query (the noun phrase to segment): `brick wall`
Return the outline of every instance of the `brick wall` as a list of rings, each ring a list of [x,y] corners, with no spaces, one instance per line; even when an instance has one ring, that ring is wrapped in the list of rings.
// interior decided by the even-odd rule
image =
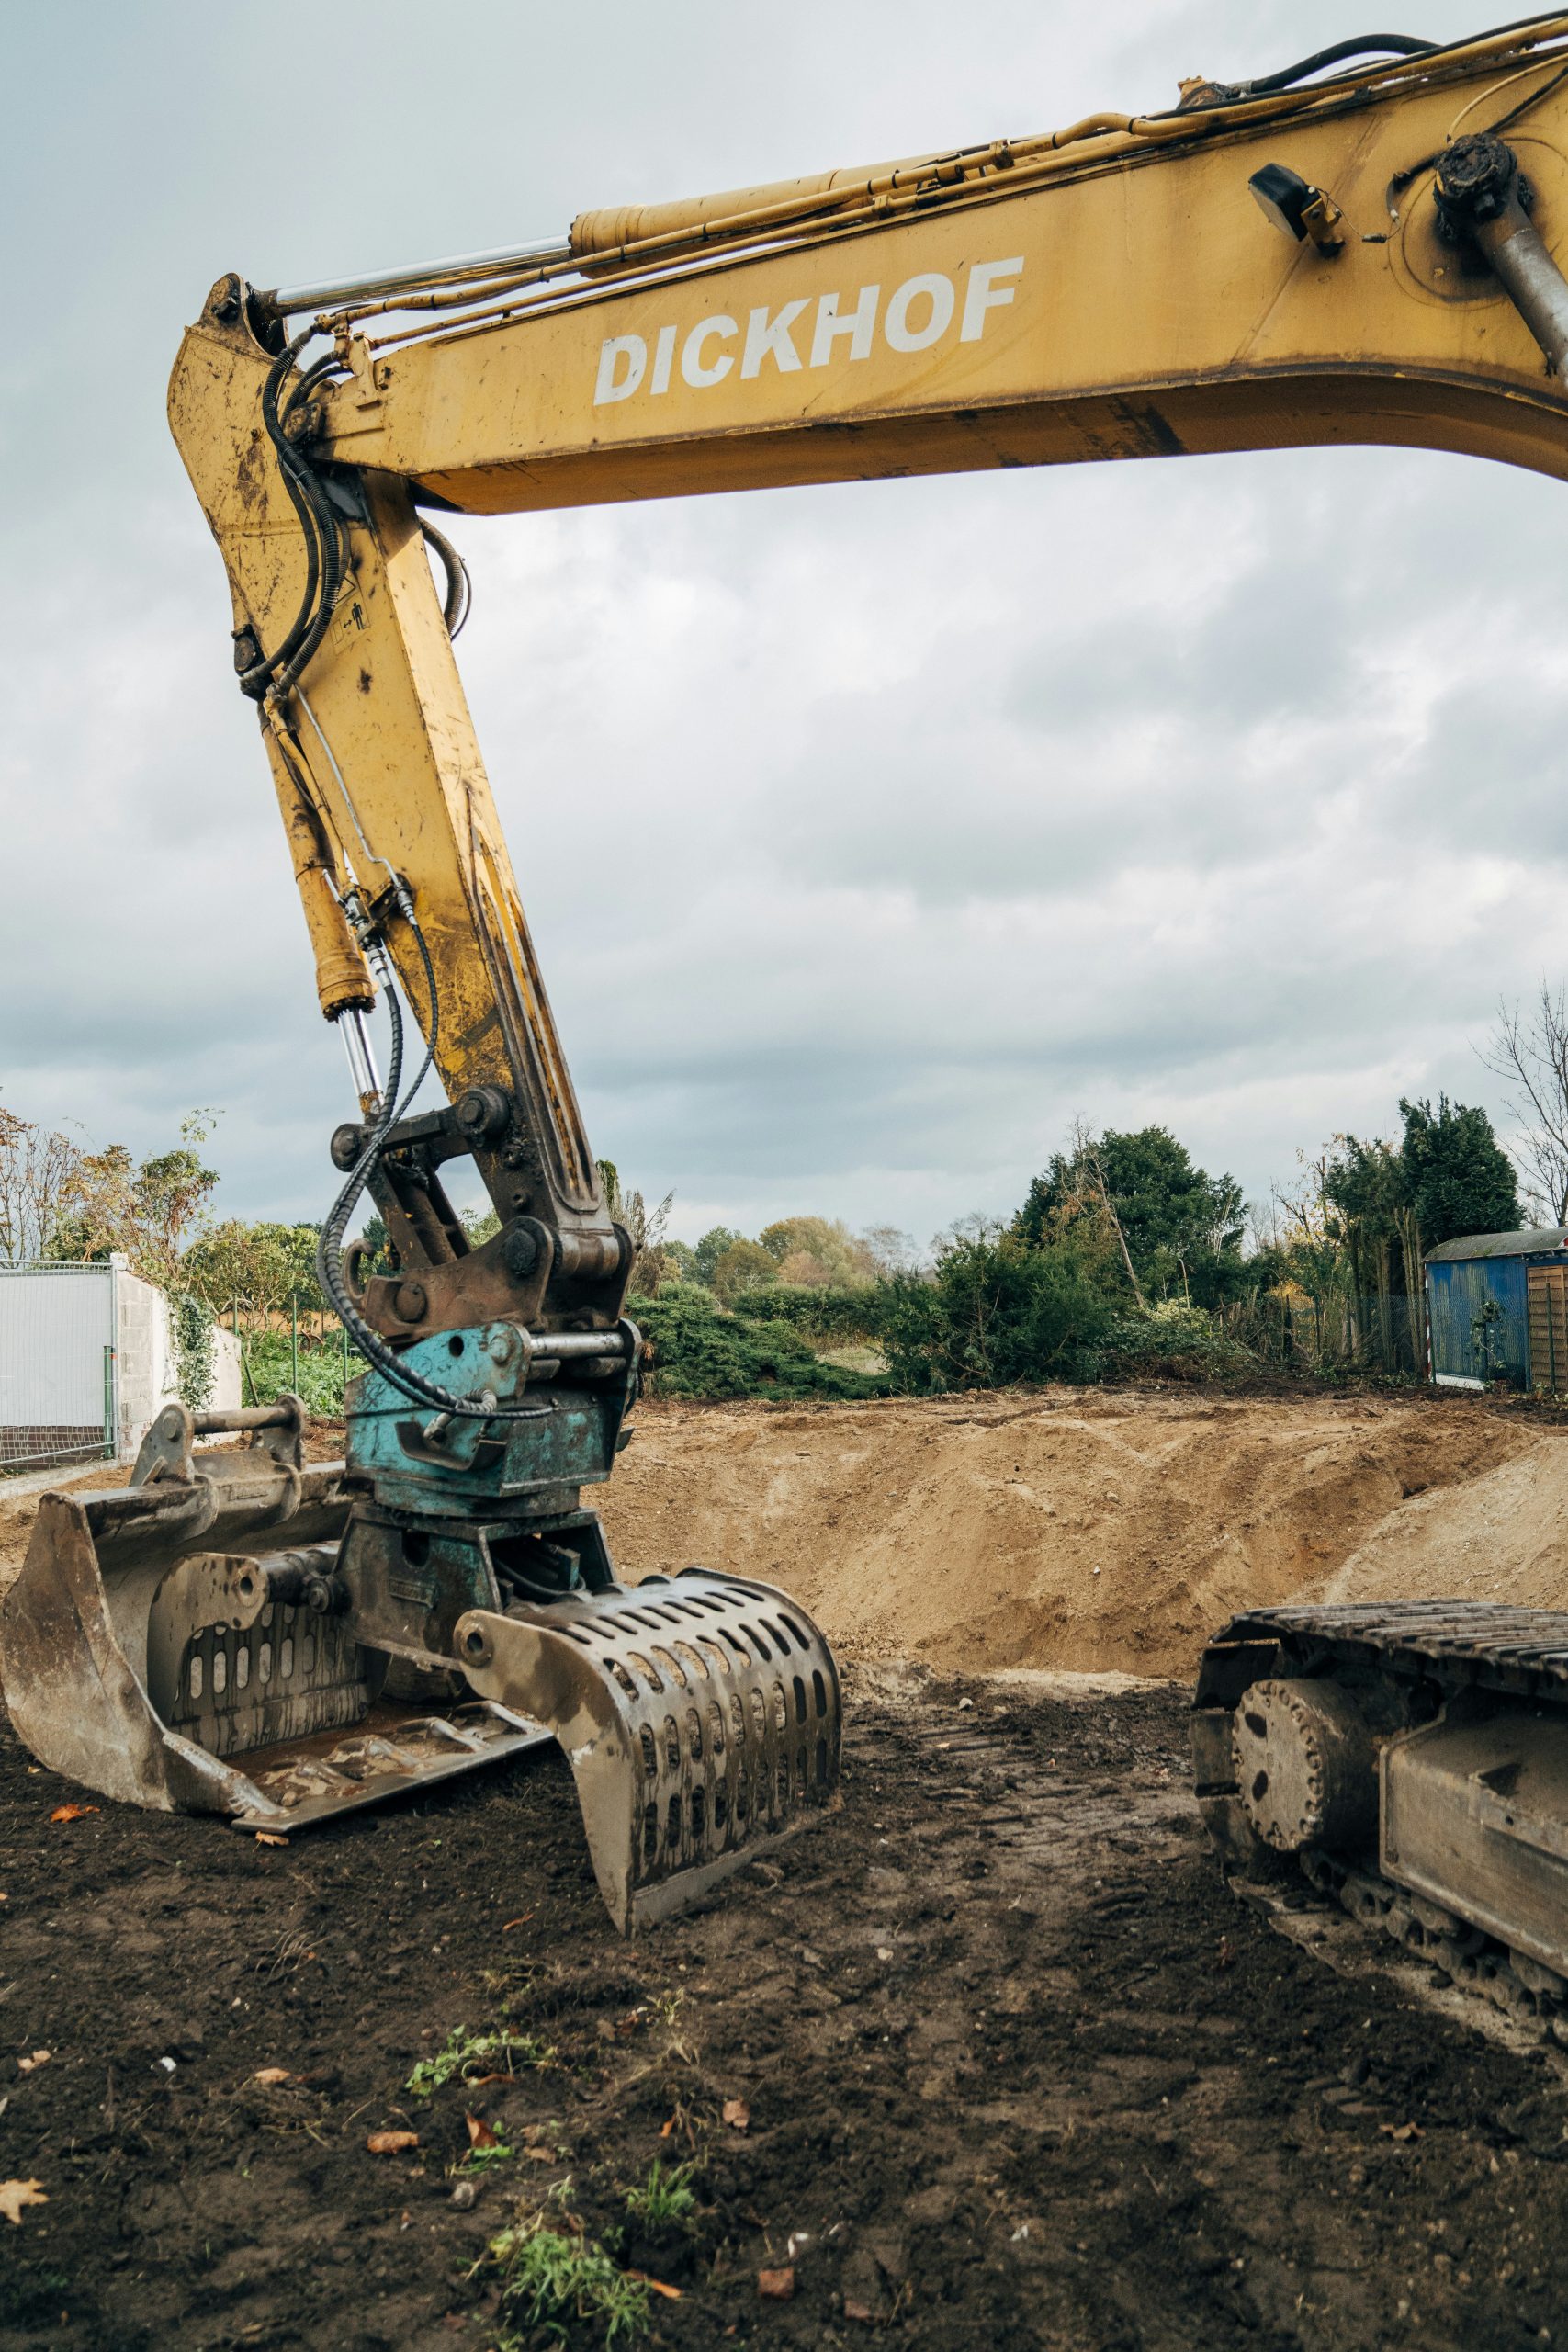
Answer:
[[[53,1463],[101,1459],[105,1453],[103,1427],[40,1423],[0,1426],[0,1468],[49,1468]]]

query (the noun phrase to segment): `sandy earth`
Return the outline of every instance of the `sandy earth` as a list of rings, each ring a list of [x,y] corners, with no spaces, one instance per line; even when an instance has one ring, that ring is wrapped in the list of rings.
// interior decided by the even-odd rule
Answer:
[[[1568,1606],[1568,1433],[1478,1401],[1450,1397],[1258,1400],[1058,1388],[1040,1393],[810,1408],[644,1406],[603,1505],[614,1550],[627,1571],[673,1570],[693,1561],[778,1582],[796,1595],[850,1656],[916,1657],[947,1668],[1064,1668],[1189,1677],[1205,1637],[1240,1610],[1319,1591],[1337,1599],[1464,1594]]]

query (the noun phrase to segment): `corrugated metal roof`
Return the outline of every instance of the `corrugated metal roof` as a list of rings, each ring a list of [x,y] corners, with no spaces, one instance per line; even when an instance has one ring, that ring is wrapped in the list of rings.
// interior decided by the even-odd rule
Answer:
[[[1542,1254],[1568,1249],[1568,1226],[1461,1237],[1439,1245],[1427,1253],[1425,1263]]]

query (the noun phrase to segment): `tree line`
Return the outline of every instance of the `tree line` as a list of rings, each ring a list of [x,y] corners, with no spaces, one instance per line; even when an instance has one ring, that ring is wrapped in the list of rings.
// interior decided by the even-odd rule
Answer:
[[[1209,1173],[1166,1125],[1096,1132],[1080,1124],[1032,1180],[1011,1216],[964,1218],[922,1250],[890,1225],[852,1231],[841,1219],[799,1214],[750,1233],[718,1224],[690,1244],[667,1234],[673,1196],[651,1205],[608,1161],[599,1167],[612,1214],[630,1230],[635,1251],[631,1309],[651,1341],[654,1383],[670,1395],[863,1395],[1047,1379],[1239,1374],[1258,1366],[1423,1373],[1423,1257],[1430,1248],[1464,1233],[1513,1229],[1524,1221],[1517,1174],[1483,1109],[1438,1099],[1402,1100],[1393,1137],[1337,1136],[1259,1207],[1249,1209],[1233,1175]],[[318,1225],[214,1216],[218,1173],[206,1158],[216,1114],[192,1113],[173,1148],[139,1159],[122,1145],[86,1150],[0,1106],[0,1261],[100,1259],[116,1250],[178,1303],[182,1333],[220,1318],[240,1329],[253,1394],[301,1381],[324,1410],[339,1405],[348,1352],[314,1273]],[[378,1217],[363,1229],[376,1265],[397,1266]],[[1540,1199],[1541,1164],[1529,1164],[1532,1209],[1561,1210],[1568,1197]],[[489,1210],[464,1219],[474,1244],[497,1230]]]

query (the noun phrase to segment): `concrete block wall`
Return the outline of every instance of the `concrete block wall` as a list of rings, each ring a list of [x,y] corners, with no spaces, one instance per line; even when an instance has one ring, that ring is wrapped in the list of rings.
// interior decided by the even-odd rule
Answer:
[[[118,1274],[118,1385],[119,1453],[134,1454],[146,1430],[164,1403],[178,1396],[178,1370],[172,1310],[164,1291],[124,1269]],[[242,1371],[240,1341],[235,1334],[220,1327],[213,1331],[213,1376],[207,1409],[231,1410],[241,1406]]]

